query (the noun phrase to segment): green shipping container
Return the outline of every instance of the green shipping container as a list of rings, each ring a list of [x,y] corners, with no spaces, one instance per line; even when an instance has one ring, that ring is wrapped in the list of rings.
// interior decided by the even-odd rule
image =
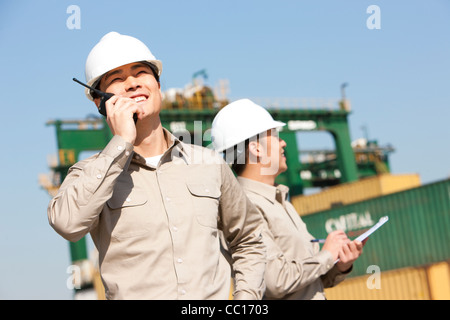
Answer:
[[[355,263],[351,277],[363,275],[371,272],[369,267],[375,265],[382,271],[414,266],[425,265],[450,259],[450,179],[403,191],[351,204],[301,217],[307,226],[310,233],[318,238],[325,238],[329,232],[339,229],[344,230],[351,239],[366,231],[383,216],[389,216],[389,221],[374,233],[370,237],[363,250],[363,254]]]

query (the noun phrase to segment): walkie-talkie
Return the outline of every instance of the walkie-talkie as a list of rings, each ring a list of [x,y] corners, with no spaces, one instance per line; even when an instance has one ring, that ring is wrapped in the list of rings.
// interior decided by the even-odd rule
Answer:
[[[93,91],[100,96],[101,96],[101,100],[100,104],[98,108],[99,113],[106,117],[107,115],[105,104],[107,100],[111,98],[115,94],[103,92],[97,89],[91,87],[83,83],[74,77],[73,80],[74,81],[89,89]],[[136,123],[138,119],[136,113],[134,113],[133,116],[134,122]]]

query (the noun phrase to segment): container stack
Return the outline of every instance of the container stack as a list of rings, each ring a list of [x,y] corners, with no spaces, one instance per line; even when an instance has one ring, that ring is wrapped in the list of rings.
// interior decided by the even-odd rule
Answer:
[[[389,221],[370,237],[364,248],[363,255],[355,262],[352,272],[346,281],[335,288],[327,289],[327,298],[332,299],[450,299],[450,179],[388,194],[317,212],[302,217],[312,235],[318,238],[325,238],[329,232],[338,229],[343,229],[351,239],[366,231],[383,216],[389,216]]]

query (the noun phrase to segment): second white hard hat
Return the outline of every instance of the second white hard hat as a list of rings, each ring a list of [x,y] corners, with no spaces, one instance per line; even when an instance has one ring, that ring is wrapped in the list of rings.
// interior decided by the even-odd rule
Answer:
[[[284,126],[284,122],[275,121],[267,110],[248,99],[242,99],[230,103],[219,111],[212,122],[211,135],[214,149],[218,152],[222,152],[256,135],[264,132],[268,130]]]
[[[158,76],[160,76],[162,71],[162,62],[156,59],[147,46],[139,40],[133,37],[125,35],[122,35],[116,32],[109,32],[96,44],[90,52],[86,60],[85,71],[86,81],[89,86],[93,86],[104,74],[118,67],[131,63],[142,61],[152,64],[156,69]],[[91,100],[93,100],[90,90],[86,88],[85,92],[87,97]]]

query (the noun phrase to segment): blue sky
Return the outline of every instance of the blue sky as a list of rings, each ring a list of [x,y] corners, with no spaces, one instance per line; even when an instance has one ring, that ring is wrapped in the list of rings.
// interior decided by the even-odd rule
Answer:
[[[44,124],[51,119],[79,119],[95,111],[93,104],[85,98],[81,87],[72,82],[72,77],[84,79],[84,62],[91,48],[110,30],[137,37],[147,44],[155,56],[163,62],[162,90],[187,84],[195,71],[206,68],[208,75],[207,83],[213,86],[221,79],[228,79],[230,84],[229,98],[257,97],[266,98],[340,98],[340,84],[346,81],[349,85],[346,92],[353,109],[350,119],[352,140],[364,136],[361,126],[366,126],[370,139],[377,139],[381,145],[391,144],[396,150],[390,157],[392,173],[419,173],[423,184],[450,177],[449,121],[450,117],[450,2],[445,0],[417,1],[365,1],[361,0],[335,1],[196,0],[184,1],[49,1],[3,0],[0,4],[1,75],[0,79],[3,150],[1,159],[2,181],[0,194],[3,206],[0,225],[0,249],[2,253],[0,268],[0,299],[72,299],[72,292],[66,286],[68,275],[66,269],[70,263],[68,244],[48,226],[46,211],[50,196],[38,185],[38,174],[48,172],[47,156],[57,152],[55,131]],[[365,23],[370,16],[366,11],[370,5],[378,5],[381,13],[381,29],[369,29]],[[66,11],[71,4],[80,7],[80,29],[68,29],[66,21],[72,15]],[[306,137],[299,142],[308,149],[326,147],[328,137],[318,137],[308,142]]]

